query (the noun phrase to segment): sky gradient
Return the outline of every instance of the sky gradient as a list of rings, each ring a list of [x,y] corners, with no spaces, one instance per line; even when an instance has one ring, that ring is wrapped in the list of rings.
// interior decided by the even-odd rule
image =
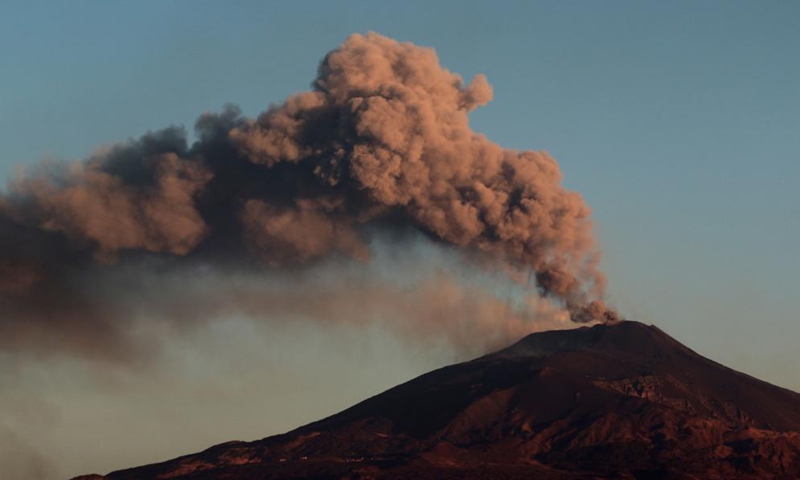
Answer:
[[[796,352],[800,339],[798,295],[800,263],[800,61],[799,2],[424,2],[273,2],[142,2],[136,3],[74,2],[63,4],[0,2],[0,181],[11,178],[15,164],[85,157],[97,147],[177,123],[190,129],[197,115],[234,102],[250,117],[292,93],[308,89],[320,58],[352,33],[373,30],[389,37],[436,48],[443,66],[467,78],[483,72],[494,87],[494,100],[471,115],[472,128],[505,147],[547,151],[559,161],[568,188],[579,191],[593,209],[610,284],[610,299],[627,317],[656,325],[705,356],[773,383],[800,391]],[[232,320],[167,342],[163,372],[154,379],[147,369],[86,369],[79,361],[8,358],[5,363],[19,368],[0,369],[0,390],[15,384],[15,393],[0,393],[0,433],[47,455],[51,462],[40,478],[55,478],[155,461],[227,440],[259,438],[313,420],[457,357],[451,351],[410,346],[375,327],[364,331],[347,327],[321,332],[307,327],[260,326],[260,335],[250,335],[248,323]]]

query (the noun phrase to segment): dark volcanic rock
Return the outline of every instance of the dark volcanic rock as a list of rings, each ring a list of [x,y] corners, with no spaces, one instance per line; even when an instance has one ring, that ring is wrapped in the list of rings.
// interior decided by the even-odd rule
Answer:
[[[724,367],[695,353],[655,327],[628,321],[565,331],[553,331],[530,335],[508,348],[482,358],[436,370],[358,404],[338,414],[285,434],[253,442],[232,442],[168,462],[110,473],[107,480],[178,479],[495,479],[594,479],[603,478],[644,479],[800,479],[800,395]]]

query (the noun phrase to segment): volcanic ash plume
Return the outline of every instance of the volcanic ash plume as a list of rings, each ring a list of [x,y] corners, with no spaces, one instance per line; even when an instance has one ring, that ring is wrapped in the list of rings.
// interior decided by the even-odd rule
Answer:
[[[102,149],[83,162],[40,164],[12,180],[0,201],[0,330],[12,331],[15,323],[24,322],[32,332],[53,324],[68,329],[108,313],[108,302],[86,300],[84,278],[87,271],[112,270],[123,264],[154,257],[168,265],[211,264],[221,268],[296,268],[339,255],[368,260],[370,232],[413,229],[469,255],[502,263],[531,273],[541,294],[563,304],[576,322],[612,320],[616,315],[602,303],[605,278],[597,268],[600,257],[592,232],[589,209],[579,194],[563,189],[558,164],[544,152],[506,150],[469,128],[469,113],[492,99],[492,88],[482,74],[465,84],[460,77],[441,67],[434,51],[372,34],[352,36],[322,60],[312,90],[292,96],[253,119],[242,118],[234,107],[200,117],[195,126],[198,140],[189,147],[182,129],[174,127],[144,135],[141,139]]]

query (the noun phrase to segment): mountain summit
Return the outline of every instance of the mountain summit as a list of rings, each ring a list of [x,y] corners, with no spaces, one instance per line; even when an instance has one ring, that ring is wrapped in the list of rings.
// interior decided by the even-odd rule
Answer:
[[[471,361],[438,369],[362,402],[338,414],[284,434],[253,442],[231,442],[167,462],[85,478],[113,480],[174,479],[441,479],[732,479],[800,479],[800,395],[722,366],[695,353],[655,327],[632,321],[623,321],[576,329],[532,334],[505,349]]]

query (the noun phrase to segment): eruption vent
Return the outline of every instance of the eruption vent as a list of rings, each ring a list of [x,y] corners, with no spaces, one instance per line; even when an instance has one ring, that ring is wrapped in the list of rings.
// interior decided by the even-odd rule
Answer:
[[[174,265],[202,263],[226,267],[257,263],[265,268],[293,268],[338,254],[367,260],[369,233],[389,229],[414,229],[464,252],[532,272],[539,292],[564,304],[575,322],[603,321],[617,316],[601,302],[606,281],[598,267],[600,257],[593,234],[589,209],[579,194],[563,189],[558,163],[545,153],[505,149],[469,129],[469,113],[492,99],[492,88],[482,74],[468,83],[440,66],[435,50],[397,41],[372,33],[352,36],[322,60],[312,90],[292,96],[253,119],[243,118],[233,106],[218,114],[203,114],[196,122],[197,141],[189,147],[183,130],[174,126],[98,152],[83,162],[39,165],[13,179],[0,201],[0,331],[20,321],[35,330],[48,321],[68,326],[92,321],[86,310],[98,310],[77,292],[75,277],[97,269],[107,271],[143,257],[154,257]]]

